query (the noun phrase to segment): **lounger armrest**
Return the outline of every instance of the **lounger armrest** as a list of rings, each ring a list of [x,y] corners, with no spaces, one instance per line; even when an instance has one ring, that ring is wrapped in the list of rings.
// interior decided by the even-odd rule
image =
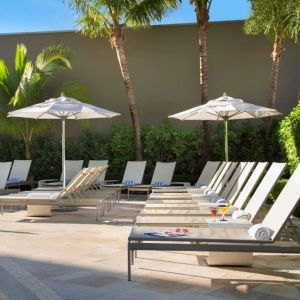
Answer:
[[[51,183],[59,181],[58,179],[46,179],[42,180],[39,180],[38,183],[38,187],[41,187],[45,186],[49,183]]]
[[[122,181],[118,180],[103,180],[105,181],[101,182],[101,185],[106,185],[119,183]]]
[[[171,182],[171,186],[191,186],[191,183],[189,182]]]

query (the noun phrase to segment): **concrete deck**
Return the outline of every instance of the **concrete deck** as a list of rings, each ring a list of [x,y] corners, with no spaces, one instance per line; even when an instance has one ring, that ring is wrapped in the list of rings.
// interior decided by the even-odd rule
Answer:
[[[255,262],[252,268],[224,267],[208,267],[204,260],[205,253],[165,252],[140,252],[133,268],[133,282],[127,282],[127,239],[134,217],[143,206],[143,202],[134,201],[130,202],[122,201],[104,220],[100,225],[95,222],[95,210],[90,208],[72,212],[61,212],[50,218],[27,218],[24,211],[8,212],[0,217],[0,299],[34,300],[39,299],[75,299],[111,299],[129,300],[138,299],[205,299],[209,300],[226,299],[300,299],[300,256],[255,255]]]

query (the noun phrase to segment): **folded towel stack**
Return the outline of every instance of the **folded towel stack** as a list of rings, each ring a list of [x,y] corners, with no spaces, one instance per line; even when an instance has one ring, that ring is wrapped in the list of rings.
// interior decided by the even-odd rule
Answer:
[[[270,240],[271,238],[272,233],[270,229],[266,226],[263,225],[259,223],[254,225],[249,228],[248,232],[251,237],[256,239],[257,240]]]
[[[16,183],[20,181],[20,178],[18,177],[13,177],[9,179],[8,182],[11,183]]]
[[[155,181],[154,183],[154,187],[160,187],[165,186],[165,183],[162,181]]]
[[[128,179],[123,182],[123,183],[128,186],[131,186],[135,184],[135,181],[130,179]]]
[[[251,214],[243,210],[237,210],[233,212],[232,215],[232,219],[238,220],[237,219],[247,220],[249,221],[251,217]]]

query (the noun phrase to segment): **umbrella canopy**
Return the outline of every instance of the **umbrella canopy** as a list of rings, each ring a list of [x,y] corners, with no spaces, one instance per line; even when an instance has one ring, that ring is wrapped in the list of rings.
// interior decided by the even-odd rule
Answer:
[[[79,101],[72,98],[66,97],[62,93],[61,97],[56,98],[52,98],[42,103],[39,103],[28,107],[13,111],[8,113],[8,117],[17,117],[37,119],[62,119],[62,159],[63,181],[63,186],[65,186],[65,180],[66,182],[65,173],[65,120],[69,119],[73,119],[77,120],[82,119],[110,118],[120,115],[121,114],[107,110],[88,104]]]
[[[206,104],[192,108],[176,114],[169,116],[169,118],[175,118],[181,120],[197,120],[220,121],[224,121],[225,127],[225,159],[228,160],[228,127],[227,120],[247,119],[269,117],[274,116],[282,114],[274,109],[269,108],[247,103],[240,99],[236,99],[228,96],[224,93],[224,95],[214,100],[209,100]]]

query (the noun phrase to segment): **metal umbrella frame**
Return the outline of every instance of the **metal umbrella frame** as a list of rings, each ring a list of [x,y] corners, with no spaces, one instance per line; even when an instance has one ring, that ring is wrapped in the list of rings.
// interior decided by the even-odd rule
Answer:
[[[79,120],[83,119],[112,118],[121,114],[114,112],[91,105],[90,104],[84,103],[72,98],[66,97],[62,94],[59,98],[52,98],[41,103],[36,104],[31,106],[16,110],[8,113],[8,117],[18,117],[36,119],[60,119],[62,122],[62,164],[63,184],[64,188],[66,183],[65,154],[65,123],[67,119]]]
[[[276,116],[277,115],[281,115],[281,113],[274,109],[269,108],[256,105],[255,104],[247,103],[240,99],[236,99],[228,96],[224,92],[223,96],[213,100],[208,101],[206,104],[192,108],[176,114],[169,116],[169,118],[173,118],[181,120],[194,120],[213,121],[217,121],[224,120],[224,125],[225,131],[224,136],[225,160],[228,161],[228,120],[248,119],[268,117]]]

